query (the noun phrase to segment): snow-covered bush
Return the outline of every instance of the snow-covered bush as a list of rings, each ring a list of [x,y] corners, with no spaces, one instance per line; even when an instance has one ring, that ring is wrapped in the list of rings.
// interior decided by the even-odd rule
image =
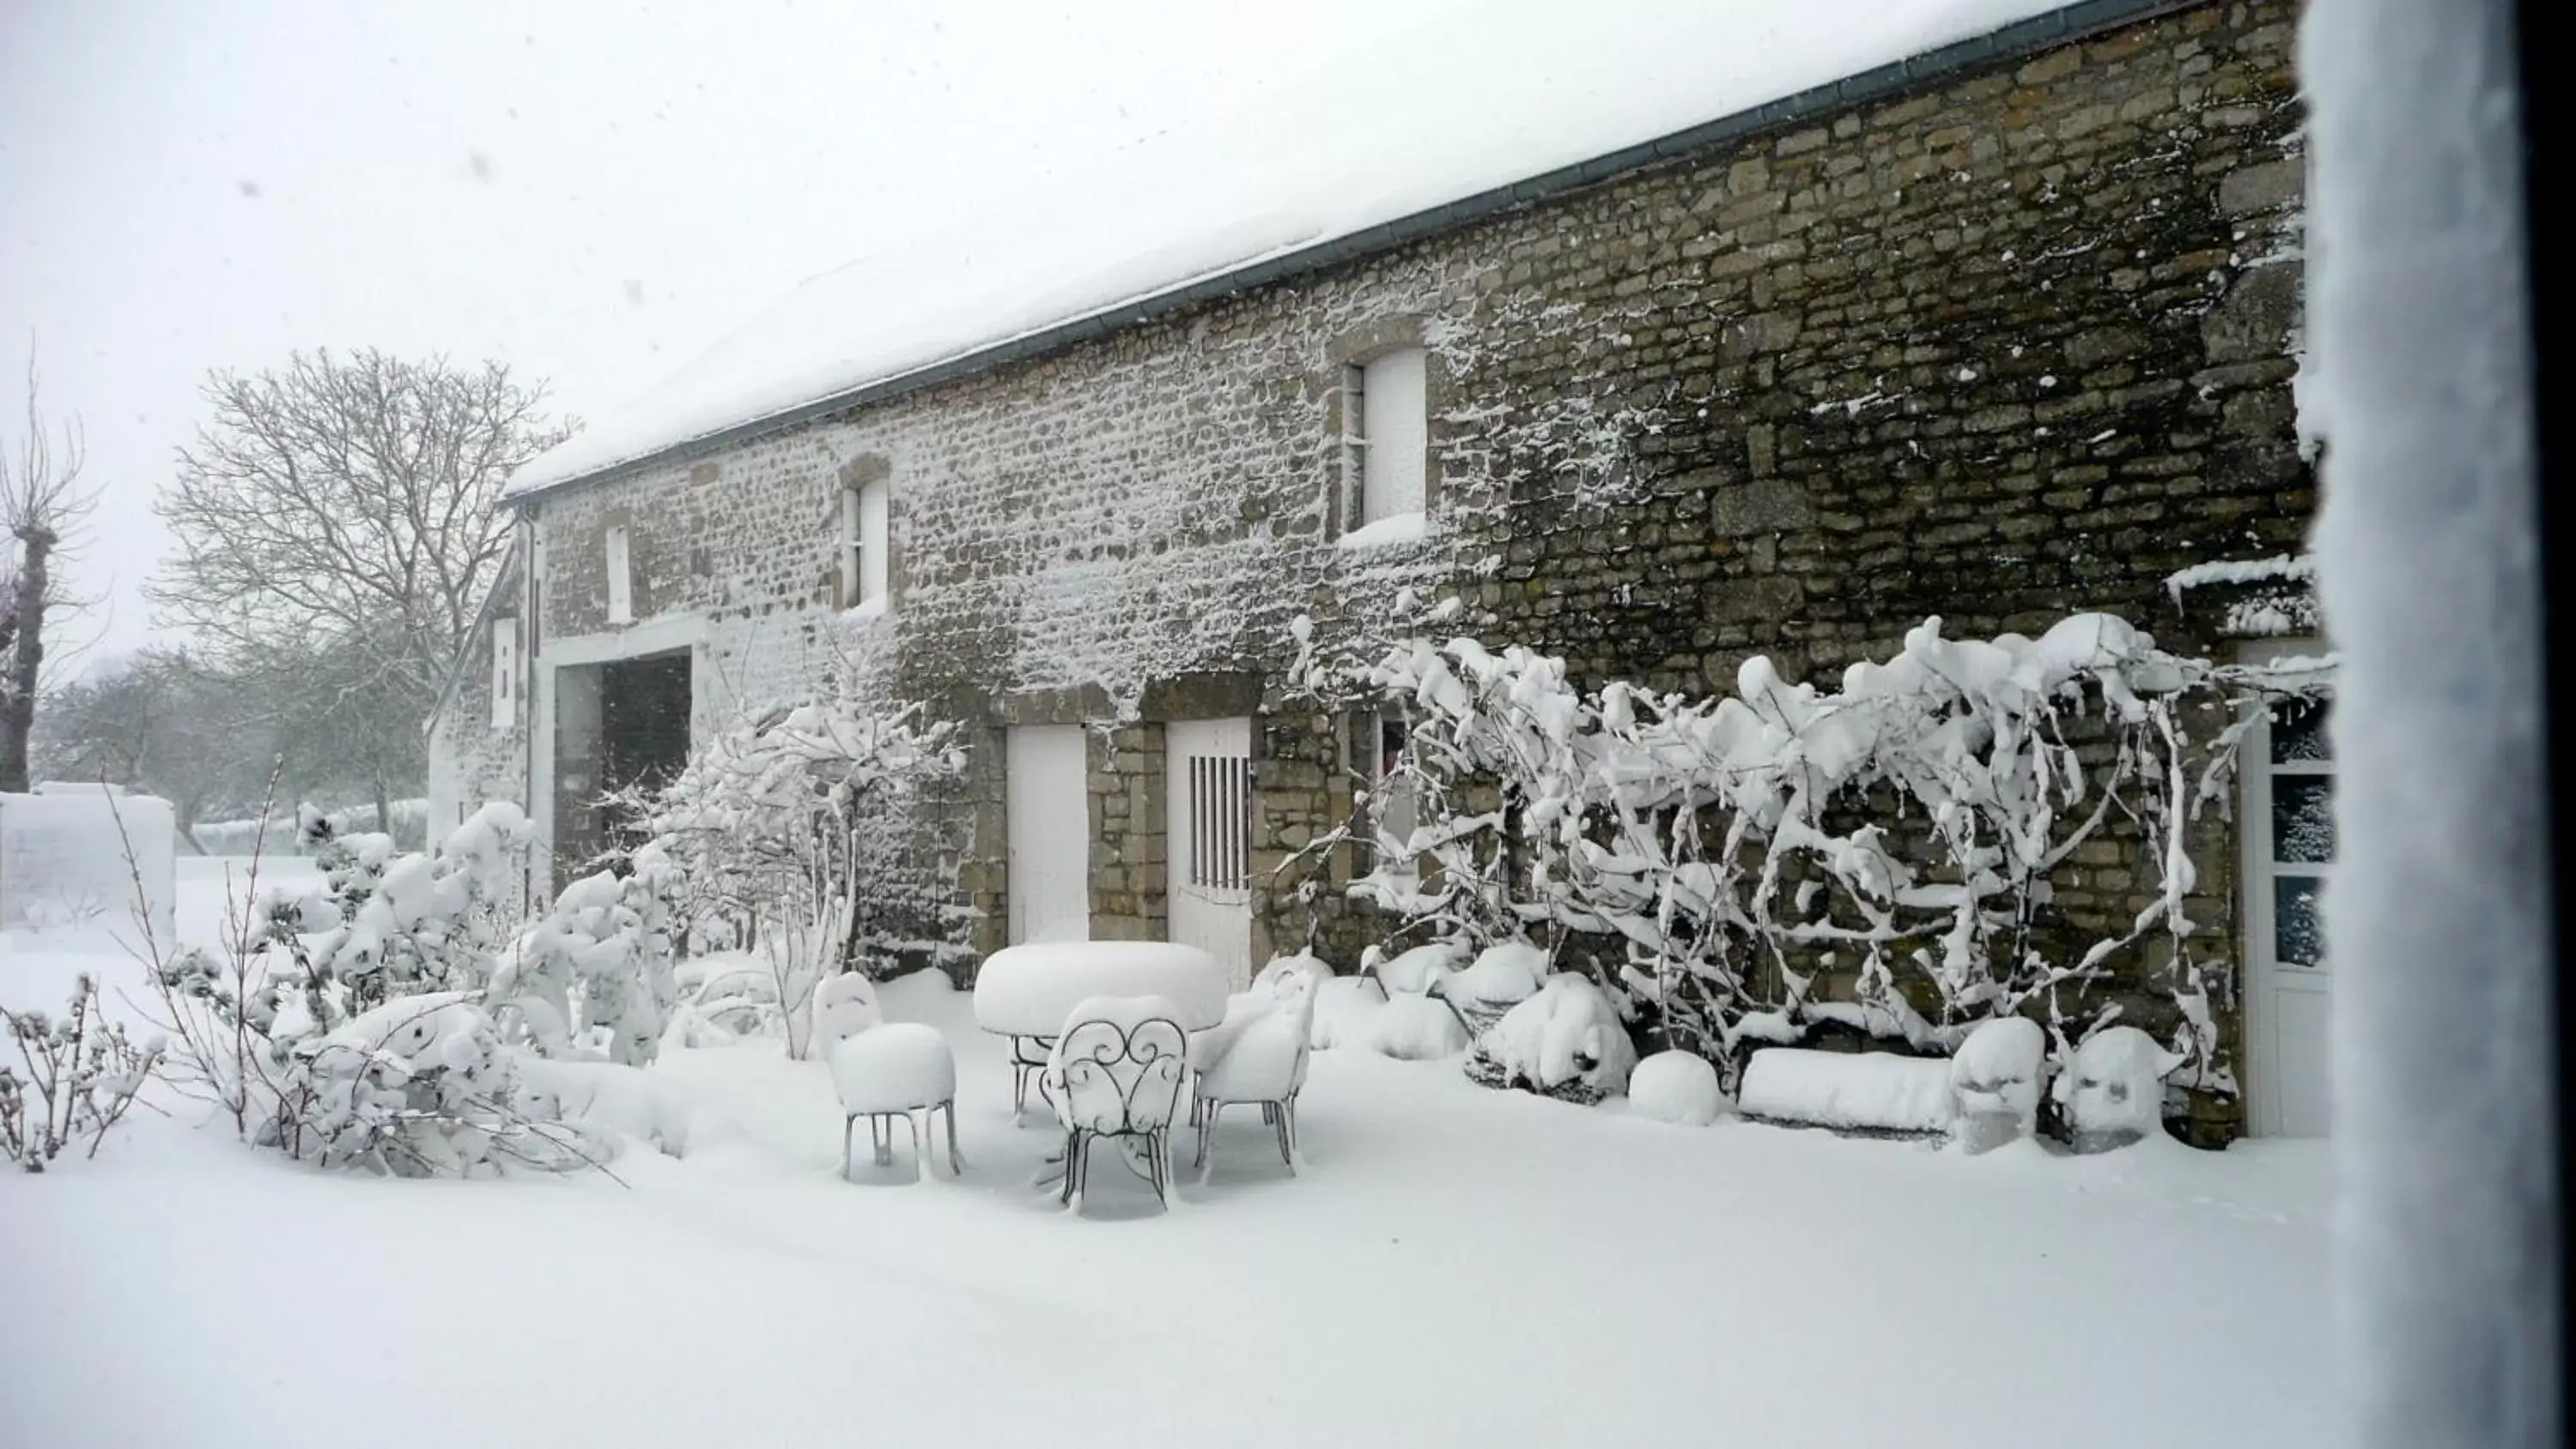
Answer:
[[[1989,1019],[1971,1030],[1951,1058],[1951,1087],[1956,1100],[1958,1133],[1969,1151],[1983,1151],[2032,1132],[2043,1085],[2048,1042],[2043,1028],[2031,1018],[2017,1016]]]
[[[2162,1046],[2150,1034],[2132,1026],[2112,1025],[2087,1036],[2076,1048],[2051,1089],[2052,1099],[2061,1109],[2077,1152],[2093,1152],[2124,1146],[2161,1131],[2164,1082],[2189,1059]]]
[[[1643,1057],[1631,1072],[1626,1092],[1633,1114],[1682,1126],[1707,1126],[1725,1111],[1725,1100],[1716,1070],[1708,1060],[1685,1049],[1668,1049]]]
[[[306,922],[322,929],[296,942],[315,974],[346,986],[351,1011],[423,992],[477,989],[486,983],[505,918],[515,914],[532,827],[518,807],[506,801],[484,804],[427,853],[397,851],[389,834],[338,834],[323,815],[307,806],[301,813],[301,837],[322,869],[326,888],[318,901],[301,908]]]
[[[721,921],[741,925],[771,968],[790,1056],[804,1057],[813,989],[830,974],[866,968],[870,893],[884,840],[882,815],[912,789],[957,774],[965,763],[953,722],[925,722],[920,707],[880,708],[847,691],[745,720],[709,734],[669,786],[629,801],[650,824],[651,848],[676,867],[687,891],[681,909],[693,934],[706,934]]]
[[[139,949],[169,1047],[160,1076],[182,1095],[204,1101],[229,1118],[242,1138],[307,1161],[419,1176],[515,1163],[557,1169],[593,1160],[577,1141],[528,1121],[513,1106],[516,1056],[485,1006],[487,983],[499,975],[490,942],[516,877],[525,824],[510,806],[491,806],[468,819],[428,857],[335,837],[323,888],[264,886],[257,855],[227,893],[224,928],[215,946],[179,949],[146,929]]]
[[[705,1111],[680,1087],[656,1073],[616,1063],[522,1057],[517,1064],[513,1101],[519,1116],[530,1122],[560,1124],[601,1160],[613,1155],[623,1139],[647,1142],[671,1157],[684,1157],[695,1148],[736,1135],[735,1126]]]
[[[1382,957],[1373,946],[1362,963],[1364,973],[1375,975],[1391,996],[1401,993],[1425,994],[1441,987],[1474,953],[1461,941],[1438,940],[1410,947],[1390,957]]]
[[[40,1010],[12,1011],[0,1006],[0,1022],[18,1049],[19,1064],[0,1063],[0,1153],[29,1173],[40,1172],[66,1149],[87,1142],[83,1155],[94,1157],[109,1131],[120,1121],[165,1054],[167,1044],[157,1036],[137,1045],[121,1024],[105,1020],[94,978],[84,971],[77,978],[64,1014],[58,1019]]]
[[[1486,947],[1469,966],[1435,982],[1443,997],[1452,1004],[1471,1033],[1482,1033],[1513,1008],[1537,995],[1550,972],[1546,953],[1524,941],[1505,941]]]
[[[1339,1047],[1367,1047],[1373,1040],[1375,1017],[1390,1004],[1376,981],[1368,977],[1335,977],[1318,982],[1314,991],[1313,1019],[1310,1028],[1310,1046],[1316,1049]]]
[[[1399,756],[1383,765],[1400,789],[1358,792],[1355,819],[1308,848],[1365,844],[1376,865],[1349,890],[1427,932],[1485,947],[1539,936],[1558,960],[1596,973],[1623,1015],[1651,1015],[1668,1041],[1701,1051],[1729,1074],[1756,1043],[1798,1041],[1813,1024],[1832,1022],[1946,1053],[1978,1022],[2035,1011],[2062,1036],[2083,1025],[2083,996],[2128,954],[2161,970],[2193,1084],[2234,1090],[2218,1052],[2208,989],[2227,964],[2181,949],[2197,928],[2183,908],[2197,881],[2185,830],[2198,809],[2221,798],[2237,744],[2271,699],[2329,689],[2330,670],[2300,665],[2219,665],[2169,654],[2122,619],[2079,613],[2034,638],[1946,639],[1936,617],[1909,631],[1894,657],[1852,664],[1834,690],[1789,682],[1762,656],[1744,661],[1732,693],[1710,698],[1652,692],[1618,680],[1580,691],[1558,660],[1515,646],[1493,652],[1472,639],[1406,638],[1361,659],[1320,660],[1300,619],[1297,681],[1325,704],[1400,707],[1410,722]],[[2112,831],[2133,837],[2151,903],[2109,934],[2071,948],[2050,912],[2060,867]]]
[[[633,851],[622,870],[604,870],[567,884],[545,917],[522,940],[510,969],[494,977],[495,995],[523,1013],[539,1050],[546,1055],[566,1055],[573,1044],[554,1025],[578,1018],[583,1027],[605,1034],[608,1060],[630,1066],[646,1065],[657,1055],[666,1020],[677,1003],[675,917],[682,887],[679,869],[653,845]]]
[[[1422,993],[1394,992],[1370,1019],[1367,1044],[1380,1054],[1400,1060],[1435,1060],[1455,1055],[1470,1047],[1470,1035],[1455,1011],[1441,997]]]
[[[287,1050],[280,1109],[257,1140],[328,1166],[361,1164],[405,1176],[460,1173],[491,1160],[496,1142],[517,1130],[511,1105],[514,1058],[472,992],[440,992],[400,998],[357,1014],[330,1031],[298,1040]]]
[[[1771,1046],[1753,1053],[1743,1073],[1738,1105],[1742,1115],[1754,1120],[1865,1133],[1923,1136],[1950,1134],[1956,1118],[1948,1060],[1881,1051],[1845,1052]]]
[[[1565,972],[1549,976],[1539,991],[1511,1008],[1477,1038],[1464,1068],[1471,1079],[1488,1086],[1516,1088],[1587,1104],[1623,1091],[1638,1057],[1611,1001],[1597,984],[1580,974]]]

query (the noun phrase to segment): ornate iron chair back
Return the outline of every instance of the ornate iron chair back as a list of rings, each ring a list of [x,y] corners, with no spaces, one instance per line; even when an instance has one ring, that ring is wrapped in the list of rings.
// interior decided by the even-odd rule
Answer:
[[[1087,1174],[1087,1148],[1105,1136],[1143,1142],[1149,1178],[1159,1198],[1167,1201],[1171,1177],[1169,1136],[1187,1076],[1187,1034],[1176,1019],[1160,1014],[1122,1022],[1105,1016],[1086,1016],[1070,1022],[1054,1048],[1046,1083],[1067,1137],[1063,1200],[1070,1202],[1082,1191]]]

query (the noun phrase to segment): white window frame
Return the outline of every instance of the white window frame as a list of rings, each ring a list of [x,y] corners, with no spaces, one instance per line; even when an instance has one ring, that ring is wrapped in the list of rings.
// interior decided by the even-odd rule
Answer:
[[[1344,370],[1344,440],[1351,501],[1345,534],[1392,518],[1424,514],[1428,505],[1428,430],[1429,374],[1427,350],[1417,345],[1389,349]]]
[[[491,700],[491,727],[500,730],[511,729],[516,723],[519,640],[516,614],[495,616],[490,630]]]
[[[610,525],[605,532],[604,546],[607,581],[607,621],[613,625],[631,624],[634,620],[631,563],[631,541],[627,525]]]
[[[2284,1130],[2280,1054],[2276,1039],[2275,975],[2313,970],[2278,960],[2276,881],[2284,877],[2315,879],[2322,891],[2334,873],[2337,861],[2290,863],[2276,860],[2273,820],[2274,787],[2277,780],[2325,777],[2339,790],[2342,762],[2337,758],[2275,762],[2271,758],[2271,724],[2268,708],[2239,743],[2238,796],[2242,813],[2238,837],[2244,924],[2243,958],[2245,975],[2242,1012],[2247,1052],[2241,1070],[2250,1130],[2257,1136],[2273,1136]],[[2248,662],[2284,657],[2321,657],[2331,652],[2331,644],[2321,639],[2298,638],[2247,645],[2239,653]],[[2330,962],[2313,979],[2328,992],[2333,988]]]
[[[844,608],[860,608],[874,604],[880,612],[891,607],[890,528],[891,497],[887,479],[878,478],[843,488],[841,506],[841,573]]]

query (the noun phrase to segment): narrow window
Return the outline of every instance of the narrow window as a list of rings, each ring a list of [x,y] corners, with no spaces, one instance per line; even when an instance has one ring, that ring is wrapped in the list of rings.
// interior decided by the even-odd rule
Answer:
[[[889,557],[889,495],[886,480],[878,479],[842,490],[842,566],[843,596],[847,606],[883,612],[888,603]]]
[[[491,629],[490,647],[491,659],[491,726],[496,729],[510,729],[515,722],[518,651],[517,621],[515,614],[494,618]]]
[[[1355,458],[1359,487],[1352,532],[1397,519],[1419,519],[1426,507],[1426,469],[1428,448],[1426,358],[1421,348],[1404,348],[1385,353],[1348,372],[1346,404],[1349,425],[1345,440]]]
[[[629,535],[625,525],[613,525],[606,530],[607,612],[609,623],[622,625],[633,622]]]
[[[1381,806],[1376,819],[1383,833],[1408,851],[1418,824],[1418,803],[1412,784],[1399,772],[1408,740],[1409,722],[1399,711],[1381,710],[1370,723],[1373,730],[1369,789]]]

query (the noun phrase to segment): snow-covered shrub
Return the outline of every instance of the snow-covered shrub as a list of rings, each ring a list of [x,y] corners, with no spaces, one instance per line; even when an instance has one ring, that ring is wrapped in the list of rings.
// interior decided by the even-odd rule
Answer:
[[[1961,1142],[1971,1151],[1985,1151],[2033,1131],[2044,1078],[2047,1041],[2043,1028],[2031,1018],[2016,1016],[1990,1019],[1972,1029],[1952,1056],[1950,1075]]]
[[[361,1012],[330,1031],[300,1039],[287,1049],[281,1107],[256,1140],[328,1166],[360,1164],[405,1176],[459,1173],[492,1160],[496,1143],[518,1129],[511,1103],[514,1056],[502,1043],[499,1031],[471,992],[440,992],[401,998]]]
[[[577,1141],[526,1120],[514,1107],[515,1056],[485,1005],[484,981],[498,975],[486,925],[504,908],[524,835],[513,809],[478,811],[428,858],[351,843],[322,889],[263,886],[258,856],[227,894],[224,928],[215,946],[177,949],[147,931],[140,948],[169,1049],[160,1075],[172,1088],[229,1116],[242,1139],[325,1165],[358,1165],[402,1175],[464,1172],[478,1166],[529,1165],[555,1170],[596,1160]],[[357,1004],[378,991],[415,988],[437,978],[472,984]],[[353,983],[339,968],[363,963]]]
[[[1370,1019],[1367,1044],[1378,1053],[1398,1060],[1434,1060],[1456,1055],[1470,1046],[1470,1035],[1455,1011],[1439,996],[1412,992],[1393,992]]]
[[[87,1142],[83,1155],[94,1157],[109,1131],[120,1121],[165,1054],[167,1042],[156,1036],[137,1046],[121,1024],[105,1021],[94,977],[85,972],[78,975],[64,1014],[58,1019],[40,1010],[12,1011],[0,1006],[0,1020],[20,1055],[17,1067],[0,1061],[0,1153],[29,1173],[40,1172],[66,1149]]]
[[[1979,1021],[2036,1012],[2062,1033],[2120,952],[2160,961],[2191,1083],[2231,1091],[2209,1008],[2209,977],[2227,964],[2181,948],[2198,927],[2182,909],[2197,880],[2184,833],[2196,811],[2223,797],[2236,746],[2270,699],[2329,690],[2330,669],[2304,664],[2219,665],[2169,654],[2122,619],[2079,613],[2034,638],[1946,639],[1936,617],[1909,631],[1892,658],[1854,663],[1833,690],[1787,680],[1762,656],[1744,661],[1732,692],[1714,698],[1658,693],[1615,680],[1581,691],[1558,660],[1517,646],[1492,651],[1472,639],[1405,638],[1361,659],[1318,660],[1310,624],[1295,621],[1298,684],[1326,704],[1401,707],[1410,722],[1399,756],[1382,767],[1402,790],[1357,793],[1355,818],[1308,849],[1365,844],[1376,866],[1349,890],[1418,928],[1483,947],[1539,935],[1556,958],[1596,972],[1620,1002],[1648,1007],[1665,1037],[1732,1068],[1755,1043],[1798,1041],[1812,1024],[1834,1022],[1945,1053]],[[2048,917],[2059,867],[2112,830],[2135,835],[2152,903],[2111,933],[2071,949]],[[2196,711],[2228,722],[2195,736]]]
[[[736,1135],[733,1125],[701,1109],[690,1095],[666,1078],[646,1070],[614,1063],[522,1057],[517,1064],[514,1103],[519,1115],[532,1122],[557,1123],[571,1129],[602,1159],[614,1153],[619,1140],[645,1141],[671,1157],[684,1157],[695,1147]]]
[[[746,1038],[784,1032],[774,968],[766,958],[742,951],[724,951],[713,954],[686,957],[674,964],[674,983],[679,1000],[665,1029],[665,1039],[690,1048],[731,1045]]]
[[[1772,1046],[1752,1053],[1743,1074],[1737,1105],[1744,1117],[1762,1121],[1865,1133],[1922,1136],[1950,1133],[1956,1117],[1948,1060],[1877,1051],[1843,1052]]]
[[[1469,966],[1437,981],[1440,992],[1456,1009],[1471,1033],[1480,1033],[1494,1025],[1508,1011],[1538,994],[1550,971],[1546,953],[1524,941],[1506,941],[1486,947]]]
[[[1707,1126],[1725,1111],[1725,1101],[1716,1070],[1705,1058],[1686,1050],[1668,1049],[1643,1057],[1631,1072],[1626,1090],[1631,1111],[1637,1115],[1682,1126]]]
[[[2149,1034],[2133,1026],[2113,1025],[2091,1034],[2077,1045],[2050,1092],[2062,1112],[2077,1152],[2096,1152],[2127,1145],[2161,1130],[2165,1081],[2189,1059],[2162,1046]]]
[[[1452,940],[1439,940],[1410,947],[1390,957],[1380,957],[1374,947],[1362,969],[1376,976],[1391,996],[1400,993],[1425,994],[1444,984],[1473,954],[1464,942]]]
[[[1482,1085],[1520,1089],[1587,1104],[1624,1090],[1637,1057],[1626,1030],[1605,992],[1587,977],[1568,972],[1550,975],[1538,992],[1511,1008],[1476,1038],[1465,1067],[1468,1076]]]
[[[927,782],[955,776],[965,763],[953,722],[925,722],[920,707],[882,708],[846,688],[828,697],[746,719],[709,734],[669,786],[628,801],[650,823],[651,847],[676,866],[687,891],[682,910],[693,934],[708,935],[721,921],[728,940],[742,922],[772,972],[790,1056],[805,1056],[812,992],[827,976],[870,966],[866,945],[884,813]]]
[[[1377,982],[1371,978],[1335,976],[1315,984],[1313,1018],[1310,1028],[1310,1047],[1324,1049],[1340,1046],[1364,1048],[1371,1043],[1375,1017],[1390,1004]]]
[[[324,896],[303,909],[304,921],[322,929],[297,943],[315,974],[346,985],[350,1010],[364,1010],[384,1001],[425,992],[475,989],[486,983],[504,918],[514,913],[532,827],[516,805],[494,801],[481,807],[425,853],[398,852],[389,834],[337,834],[323,815],[307,806],[301,814],[301,834],[324,874]]]
[[[665,1023],[678,1000],[673,964],[676,951],[674,915],[681,888],[680,872],[658,848],[647,844],[630,855],[624,871],[604,870],[567,884],[547,914],[520,943],[510,970],[495,976],[495,994],[525,1014],[540,1053],[563,1056],[571,1043],[549,1022],[579,1019],[583,1027],[605,1033],[608,1060],[630,1066],[646,1065],[657,1055]]]

